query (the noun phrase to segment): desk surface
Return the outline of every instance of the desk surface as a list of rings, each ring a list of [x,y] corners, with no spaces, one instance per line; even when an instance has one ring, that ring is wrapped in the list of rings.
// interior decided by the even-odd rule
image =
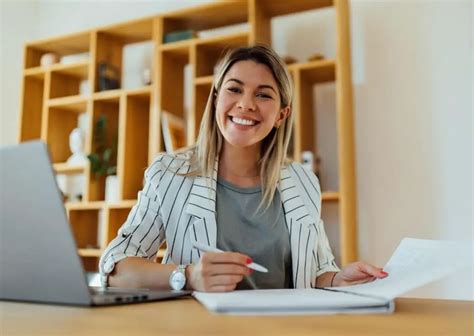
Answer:
[[[210,313],[196,301],[189,297],[177,300],[96,308],[84,308],[8,302],[0,302],[0,311],[1,317],[0,330],[2,335],[31,335],[35,334],[48,335],[94,335],[98,334],[129,335],[240,335],[385,335],[474,335],[474,302],[418,299],[396,299],[396,313],[389,315],[337,315],[323,316],[319,315],[297,316],[266,316],[234,316],[214,315]]]

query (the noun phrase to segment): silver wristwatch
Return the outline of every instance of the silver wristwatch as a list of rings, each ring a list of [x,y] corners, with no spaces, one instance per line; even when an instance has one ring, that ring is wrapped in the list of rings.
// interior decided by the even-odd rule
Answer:
[[[185,272],[187,265],[179,265],[171,274],[169,280],[170,287],[175,290],[181,290],[185,287],[186,283],[186,276]]]

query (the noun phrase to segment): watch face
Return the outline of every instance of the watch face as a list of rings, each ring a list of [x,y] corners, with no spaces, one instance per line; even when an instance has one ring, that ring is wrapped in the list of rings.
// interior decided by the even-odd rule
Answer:
[[[172,277],[171,280],[171,287],[176,290],[180,290],[184,287],[185,283],[185,279],[186,281],[184,274],[180,272],[175,272]]]

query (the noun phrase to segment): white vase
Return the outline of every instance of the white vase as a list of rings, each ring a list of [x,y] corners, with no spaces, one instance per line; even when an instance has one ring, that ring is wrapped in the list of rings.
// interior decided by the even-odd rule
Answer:
[[[105,186],[105,201],[109,203],[114,203],[119,201],[119,197],[118,178],[116,175],[110,175],[106,177]]]

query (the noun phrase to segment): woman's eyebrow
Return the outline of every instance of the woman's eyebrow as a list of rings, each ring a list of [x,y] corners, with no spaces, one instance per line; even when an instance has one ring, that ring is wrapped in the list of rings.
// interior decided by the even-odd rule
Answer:
[[[266,88],[273,90],[276,94],[276,90],[272,87],[274,86],[262,84],[258,86],[259,89]],[[244,85],[244,82],[238,79],[234,78],[231,78],[227,80],[226,83],[230,81],[233,81],[241,85]]]

